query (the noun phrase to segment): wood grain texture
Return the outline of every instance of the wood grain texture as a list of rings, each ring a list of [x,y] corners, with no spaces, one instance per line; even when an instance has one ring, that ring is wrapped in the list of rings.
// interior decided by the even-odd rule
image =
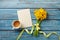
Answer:
[[[0,8],[41,8],[39,7],[48,8],[60,8],[60,4],[59,6],[60,2],[60,0],[0,0]]]
[[[41,30],[60,30],[60,20],[44,20],[43,22],[42,20],[41,26]],[[12,27],[12,22],[15,20],[0,20],[0,30],[13,30]],[[36,22],[36,20],[32,20],[32,23],[35,24]],[[31,30],[31,28],[27,28],[30,30]]]
[[[0,19],[18,19],[17,11],[22,9],[0,9]],[[48,13],[48,18],[46,19],[60,19],[59,15],[60,17],[60,10],[58,9],[46,9],[46,10]],[[32,19],[35,19],[34,12],[35,9],[30,9],[30,11]]]
[[[36,40],[58,40],[58,37],[56,35],[52,34],[49,38],[45,38],[44,35],[40,34],[39,35],[38,37],[35,37],[31,35],[29,35],[25,32],[24,32],[21,38],[21,40],[33,40],[31,39]],[[20,31],[0,31],[0,40],[16,40],[17,35],[18,37],[19,32]],[[53,31],[43,31],[47,33],[53,32]],[[58,34],[59,35],[60,35],[60,31],[54,31],[57,32]]]
[[[48,18],[41,23],[41,30],[44,30],[44,32],[49,33],[49,32],[53,32],[54,31],[58,33],[59,36],[60,34],[60,0],[0,0],[0,40],[16,40],[16,38],[18,35],[20,31],[20,29],[18,30],[17,31],[12,29],[12,24],[13,20],[18,20],[17,11],[18,10],[22,9],[26,9],[29,8],[31,13],[32,21],[35,25],[36,21],[34,14],[33,16],[33,13],[34,9],[36,9],[41,8],[41,7],[46,9],[48,13]],[[55,35],[53,35],[48,38],[46,38],[42,35],[41,34],[37,37],[35,37],[31,35],[28,35],[25,31],[24,34],[22,36],[21,40],[58,40],[58,37]],[[30,30],[31,30],[31,28],[27,28]]]

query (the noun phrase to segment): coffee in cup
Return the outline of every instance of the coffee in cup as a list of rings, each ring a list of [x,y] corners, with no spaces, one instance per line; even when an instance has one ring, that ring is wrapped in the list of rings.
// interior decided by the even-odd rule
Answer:
[[[16,20],[14,20],[12,24],[14,30],[15,29],[19,29],[21,26],[21,25],[20,21]]]

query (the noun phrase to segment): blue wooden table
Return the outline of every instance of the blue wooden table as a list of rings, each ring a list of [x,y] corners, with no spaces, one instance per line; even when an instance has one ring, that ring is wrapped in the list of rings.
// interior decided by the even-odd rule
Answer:
[[[60,0],[0,0],[0,40],[16,40],[16,38],[18,35],[20,31],[20,30],[17,31],[12,29],[12,24],[13,20],[18,20],[17,11],[17,10],[21,9],[25,9],[29,8],[31,13],[32,18],[32,22],[35,23],[36,20],[33,14],[34,9],[36,9],[41,8],[39,7],[45,8],[48,13],[48,18],[42,22],[41,26],[41,30],[47,33],[55,31],[56,32],[60,35]],[[24,34],[22,36],[21,40],[58,40],[58,37],[56,35],[52,35],[48,38],[46,38],[41,34],[40,33],[38,37],[35,37],[31,35],[28,35],[25,31]],[[28,28],[29,30],[32,28]]]

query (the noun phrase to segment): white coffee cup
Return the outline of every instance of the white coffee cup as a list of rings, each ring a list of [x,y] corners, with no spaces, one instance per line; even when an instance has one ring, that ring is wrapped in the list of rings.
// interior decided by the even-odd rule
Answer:
[[[12,23],[13,29],[19,29],[21,26],[21,22],[17,20],[14,20]]]

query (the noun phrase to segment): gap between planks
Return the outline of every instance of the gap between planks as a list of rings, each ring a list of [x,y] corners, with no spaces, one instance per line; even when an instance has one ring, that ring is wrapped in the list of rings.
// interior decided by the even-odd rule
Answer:
[[[38,8],[0,8],[1,9],[40,9]],[[60,9],[60,8],[43,8],[46,9]]]
[[[20,30],[9,30],[5,29],[5,30],[4,29],[0,29],[0,31],[18,31],[22,31],[22,29]],[[60,30],[38,30],[41,31],[60,31]],[[29,31],[30,31],[30,30],[29,29]]]

